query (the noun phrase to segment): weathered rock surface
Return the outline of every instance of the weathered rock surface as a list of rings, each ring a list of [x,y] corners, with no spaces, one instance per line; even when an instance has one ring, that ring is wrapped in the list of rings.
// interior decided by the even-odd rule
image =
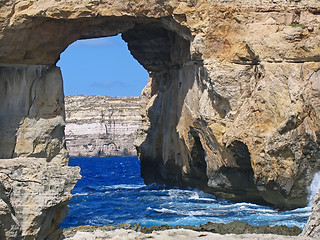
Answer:
[[[58,164],[46,161],[46,159],[36,158],[15,158],[13,159],[0,159],[0,166],[0,239],[55,239],[61,232],[59,224],[65,216],[68,210],[67,204],[71,197],[71,192],[76,182],[80,179],[79,168],[66,166],[62,167]]]
[[[70,156],[134,156],[138,154],[133,144],[135,132],[141,124],[141,109],[139,97],[110,97],[96,96],[81,95],[77,96],[69,96],[65,97],[66,122],[65,135],[66,133],[66,145],[69,152]]]
[[[301,234],[303,236],[308,236],[319,239],[320,237],[320,190],[315,197],[313,202],[312,209],[312,213],[306,225]]]
[[[62,84],[62,79],[60,69],[54,66],[42,65],[4,65],[0,67],[0,97],[0,158],[33,157],[46,158],[50,161],[66,164],[67,160],[67,152],[64,146],[64,128],[65,124],[64,117],[64,100]]]
[[[142,175],[147,183],[154,181],[179,186],[194,186],[217,195],[240,201],[247,201],[270,204],[280,208],[292,208],[307,205],[307,188],[315,172],[320,170],[320,27],[320,2],[316,0],[302,1],[280,0],[238,0],[230,1],[220,0],[152,1],[84,0],[61,1],[57,0],[21,1],[6,0],[0,2],[0,92],[0,158],[27,157],[45,158],[62,165],[67,163],[63,130],[64,124],[61,76],[55,65],[61,52],[71,43],[78,39],[115,35],[121,33],[132,54],[150,72],[150,80],[143,94],[144,114],[139,134],[135,142],[141,162]]]
[[[319,4],[281,1],[276,4],[254,5],[258,2],[248,2],[240,7],[241,0],[230,3],[212,2],[208,3],[198,1],[191,12],[186,13],[183,22],[191,31],[190,56],[181,57],[180,53],[189,50],[184,39],[173,38],[175,48],[171,52],[171,60],[180,59],[180,63],[167,63],[175,66],[161,71],[153,72],[150,81],[143,94],[146,109],[144,125],[136,142],[142,166],[142,174],[147,183],[155,181],[173,185],[199,187],[208,192],[237,201],[248,201],[273,205],[280,208],[293,208],[307,205],[307,188],[313,177],[314,172],[319,171],[320,148],[319,75],[319,25],[315,24],[319,21]],[[130,49],[131,36],[135,32],[130,30],[123,35]],[[138,50],[134,41],[132,53]],[[197,20],[201,15],[201,21]]]
[[[88,225],[65,229],[63,231],[64,236],[67,238],[73,237],[77,232],[92,232],[96,230],[106,231],[110,231],[120,229],[131,230],[144,233],[149,234],[155,231],[162,231],[174,229],[187,229],[200,232],[208,232],[217,233],[222,235],[229,234],[270,234],[290,236],[296,236],[301,233],[301,229],[297,227],[277,226],[270,227],[266,225],[264,226],[257,226],[251,225],[246,222],[240,221],[234,221],[229,223],[216,223],[208,222],[199,226],[191,225],[183,225],[171,226],[167,225],[155,226],[150,226],[148,227],[137,224],[131,225],[127,223],[123,224],[115,225],[93,226]]]
[[[66,238],[66,240],[102,240],[106,239],[110,240],[127,239],[133,239],[146,240],[150,239],[159,240],[197,240],[195,239],[204,240],[253,240],[251,239],[260,240],[313,240],[309,237],[293,236],[282,236],[270,234],[234,234],[220,235],[215,233],[205,232],[199,232],[187,229],[175,229],[160,231],[155,231],[147,234],[132,230],[122,229],[118,229],[110,231],[102,231],[98,229],[92,232],[81,231],[77,232],[74,236],[70,238]]]

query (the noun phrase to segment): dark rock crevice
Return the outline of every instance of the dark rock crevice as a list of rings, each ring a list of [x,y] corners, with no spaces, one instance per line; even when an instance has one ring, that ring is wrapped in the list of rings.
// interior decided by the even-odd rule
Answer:
[[[260,194],[257,188],[254,176],[254,172],[252,166],[251,159],[251,155],[248,148],[246,144],[240,141],[236,140],[227,146],[227,149],[231,157],[232,161],[230,160],[228,165],[223,166],[218,169],[215,173],[211,175],[210,180],[208,185],[212,187],[211,192],[219,196],[223,197],[228,198],[235,201],[245,201],[252,202],[260,204],[269,205],[269,204]]]
[[[205,158],[205,151],[201,143],[200,137],[198,132],[195,129],[191,128],[189,132],[190,138],[193,139],[193,146],[190,153],[189,163],[190,171],[189,175],[192,180],[195,179],[202,184],[207,183],[208,179],[207,174],[207,164]]]

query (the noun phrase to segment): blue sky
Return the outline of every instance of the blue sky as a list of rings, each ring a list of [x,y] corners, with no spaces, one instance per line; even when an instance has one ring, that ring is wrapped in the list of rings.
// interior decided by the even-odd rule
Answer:
[[[148,79],[148,73],[132,56],[129,51],[127,45],[122,39],[120,35],[112,37],[83,40],[79,40],[70,45],[61,55],[57,65],[61,68],[64,84],[64,91],[66,96],[80,94],[111,96],[140,96],[142,90],[147,83]]]

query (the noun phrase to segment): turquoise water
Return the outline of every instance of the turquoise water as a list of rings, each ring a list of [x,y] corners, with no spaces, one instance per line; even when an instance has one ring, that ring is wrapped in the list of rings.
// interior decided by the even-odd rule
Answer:
[[[140,166],[137,157],[110,157],[106,158],[70,158],[70,166],[80,166],[82,178],[77,184],[72,192],[74,196],[69,204],[70,210],[66,218],[60,225],[62,228],[73,227],[83,225],[99,225],[129,223],[134,224],[140,224],[145,226],[166,224],[171,225],[196,225],[203,224],[209,221],[226,223],[236,220],[245,221],[254,225],[282,225],[304,227],[311,212],[311,207],[302,208],[289,211],[277,212],[270,207],[247,203],[234,203],[224,199],[218,199],[197,189],[188,189],[168,188],[154,184],[146,186],[140,176]]]

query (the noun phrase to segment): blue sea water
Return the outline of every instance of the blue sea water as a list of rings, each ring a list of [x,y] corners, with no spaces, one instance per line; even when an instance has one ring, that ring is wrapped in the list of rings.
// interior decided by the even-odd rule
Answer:
[[[223,223],[231,222],[235,220],[245,221],[254,225],[282,225],[304,227],[311,212],[311,208],[307,207],[283,212],[276,212],[272,208],[249,203],[236,203],[223,199],[218,199],[211,194],[207,194],[197,189],[188,189],[168,188],[154,184],[146,186],[140,176],[140,165],[137,157],[79,158],[70,158],[69,166],[80,166],[82,178],[76,185],[72,193],[74,195],[69,204],[70,210],[65,219],[60,225],[62,228],[81,226],[79,225],[101,225],[126,223],[135,224],[140,224],[145,226],[166,224],[171,225],[198,225],[203,224],[209,221]]]

